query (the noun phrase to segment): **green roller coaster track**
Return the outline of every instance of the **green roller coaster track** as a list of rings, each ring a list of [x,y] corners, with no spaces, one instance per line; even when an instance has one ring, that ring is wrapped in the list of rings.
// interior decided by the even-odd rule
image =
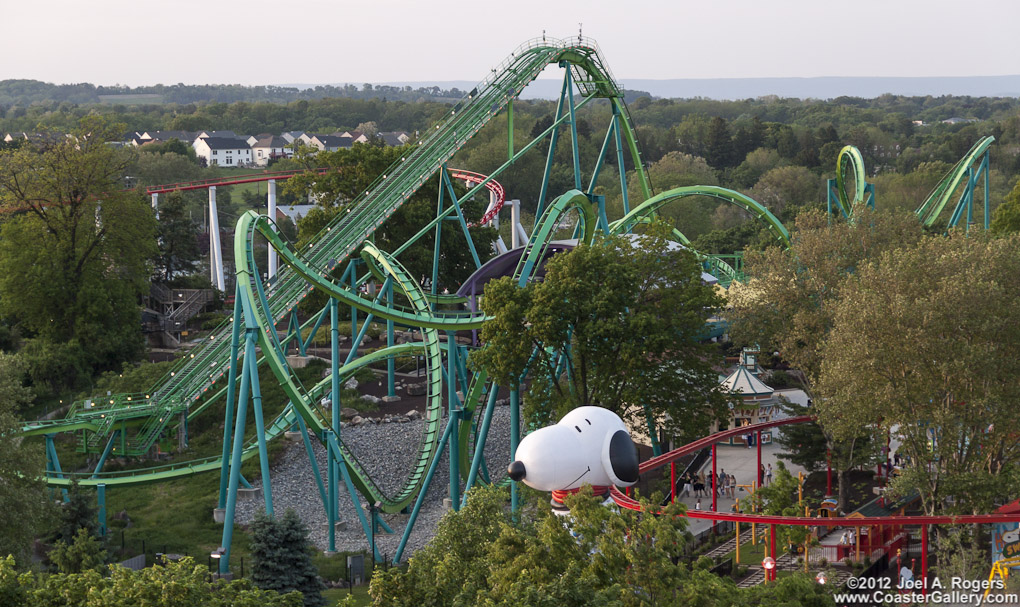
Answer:
[[[790,233],[768,209],[738,192],[715,186],[682,187],[653,196],[623,96],[592,40],[538,40],[522,45],[352,202],[300,251],[280,236],[271,220],[249,211],[239,219],[235,232],[236,294],[234,314],[146,393],[114,395],[76,402],[64,419],[23,423],[23,435],[46,435],[49,485],[62,488],[76,478],[103,493],[104,487],[160,481],[220,469],[219,507],[225,514],[221,572],[229,571],[229,555],[241,461],[259,454],[266,511],[274,511],[265,444],[287,430],[301,429],[327,516],[330,550],[335,550],[333,527],[338,515],[339,487],[345,485],[367,537],[378,524],[377,512],[411,511],[395,561],[399,559],[444,449],[450,449],[450,496],[456,509],[473,485],[489,481],[483,454],[498,389],[483,373],[467,374],[465,347],[456,343],[455,332],[480,328],[486,317],[477,311],[462,309],[466,298],[437,293],[434,268],[431,294],[397,260],[415,242],[436,232],[435,254],[440,256],[439,225],[446,220],[457,221],[470,238],[461,205],[543,141],[548,141],[536,223],[512,276],[522,286],[538,272],[565,214],[576,214],[575,237],[589,244],[597,230],[621,234],[654,217],[660,207],[690,196],[708,196],[740,207],[765,224],[780,246],[789,246]],[[372,363],[387,362],[391,393],[394,357],[413,354],[425,358],[426,409],[418,453],[402,486],[389,494],[377,484],[341,436],[339,389],[342,380]],[[492,118],[506,111],[512,126],[513,99],[550,64],[563,68],[563,85],[552,126],[518,149],[509,135],[507,160],[461,196],[454,194],[445,165]],[[223,445],[221,456],[126,472],[102,471],[107,455],[145,455],[170,428],[182,428],[219,398],[226,399]],[[371,243],[372,234],[428,180],[440,176],[440,199],[436,217],[404,244],[388,254]],[[586,185],[582,180],[576,132],[575,111],[596,99],[607,99],[612,116],[603,145]],[[302,331],[316,332],[329,319],[331,375],[310,388],[304,387],[286,359],[293,340],[303,354]],[[601,197],[593,191],[609,152],[623,168],[628,154],[644,201],[630,208],[626,170],[619,171],[625,216],[609,224]],[[985,152],[984,176],[987,182],[987,143],[976,145],[917,212],[926,221],[934,221],[964,178],[972,185],[983,171],[971,167]],[[51,438],[62,431],[82,434],[84,450],[103,453],[93,473],[62,473]],[[549,197],[549,179],[560,131],[570,132],[575,188],[559,196]],[[290,401],[282,413],[267,425],[262,418],[259,372],[268,368]],[[840,156],[840,175],[851,167],[857,187],[852,202],[845,191],[845,177],[839,181],[841,211],[862,200],[863,162],[855,148],[846,148]],[[282,262],[278,275],[264,282],[255,261],[255,242],[262,238],[277,252]],[[387,322],[387,347],[358,357],[365,331],[374,319]],[[347,362],[340,361],[338,342],[338,306],[350,306],[353,342]],[[295,309],[314,289],[329,296],[326,307],[299,327]],[[739,279],[739,272],[720,258],[702,256],[706,267],[725,280]],[[519,397],[515,386],[504,386],[511,393],[511,455],[519,438]],[[327,482],[323,485],[309,439],[317,439],[327,448]],[[392,332],[396,324],[421,333],[421,342],[395,345]],[[363,295],[358,287],[371,279],[383,283],[377,296]],[[248,405],[254,409],[255,435],[246,439]],[[367,519],[356,493],[360,493],[371,506]],[[292,323],[283,339],[277,331],[280,323]],[[679,243],[691,244],[679,230],[673,230]]]

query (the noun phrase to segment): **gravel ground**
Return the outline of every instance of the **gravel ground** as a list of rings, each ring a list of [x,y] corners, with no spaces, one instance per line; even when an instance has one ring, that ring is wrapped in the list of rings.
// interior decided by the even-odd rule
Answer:
[[[366,423],[341,429],[341,437],[376,483],[389,495],[397,493],[403,486],[417,459],[424,422],[419,419],[403,423]],[[288,508],[294,509],[308,527],[310,540],[320,549],[327,550],[328,542],[326,516],[303,441],[291,441],[271,472],[271,480],[274,508],[281,512]],[[444,451],[402,558],[406,559],[428,542],[445,511],[443,501],[449,490],[449,458]],[[495,409],[485,449],[487,466],[495,476],[502,477],[509,459],[509,407],[502,406]],[[336,532],[336,551],[369,550],[369,543],[359,522],[350,495],[341,480],[339,491],[339,521],[345,525],[345,530]],[[398,513],[381,517],[393,529],[394,535],[382,533],[375,536],[378,551],[393,557],[409,516]],[[264,500],[259,497],[237,502],[236,520],[242,524],[250,523],[257,512],[264,510]],[[320,471],[325,478],[326,462],[325,450],[317,440],[312,443]],[[368,514],[364,498],[358,492],[357,497]],[[253,488],[261,488],[261,480],[252,482]]]

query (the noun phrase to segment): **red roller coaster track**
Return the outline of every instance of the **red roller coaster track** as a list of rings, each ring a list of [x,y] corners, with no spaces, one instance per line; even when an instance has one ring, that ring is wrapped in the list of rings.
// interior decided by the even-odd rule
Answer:
[[[846,526],[948,524],[999,523],[1020,521],[1020,512],[976,515],[892,516],[845,519],[828,517],[802,517],[723,512],[708,510],[689,510],[683,515],[689,518],[746,523],[771,524],[797,526],[838,525],[838,521],[846,521]],[[646,461],[638,467],[641,474],[661,467],[675,461],[681,457],[735,436],[766,429],[811,421],[812,416],[801,416],[735,428],[708,436]],[[642,505],[613,486],[610,493],[618,506],[636,511],[642,511]]]

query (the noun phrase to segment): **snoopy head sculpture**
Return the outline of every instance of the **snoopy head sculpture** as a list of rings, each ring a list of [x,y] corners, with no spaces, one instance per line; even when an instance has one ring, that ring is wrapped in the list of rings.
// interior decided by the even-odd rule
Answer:
[[[622,420],[609,410],[593,406],[583,406],[570,411],[557,424],[540,429],[526,436],[516,450],[516,460],[508,466],[509,477],[540,491],[559,491],[576,489],[585,484],[596,486],[631,486],[638,481],[638,457],[636,449]]]

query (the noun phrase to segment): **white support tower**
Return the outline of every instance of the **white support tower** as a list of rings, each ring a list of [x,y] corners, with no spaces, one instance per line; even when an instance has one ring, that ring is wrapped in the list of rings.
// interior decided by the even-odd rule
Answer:
[[[213,285],[221,291],[225,291],[225,287],[223,261],[220,239],[219,226],[216,199],[216,186],[209,186],[209,221],[210,243],[210,263],[211,281]]]
[[[159,193],[155,192],[151,194],[151,205],[155,213],[157,221],[159,217],[158,210],[158,203]]]

